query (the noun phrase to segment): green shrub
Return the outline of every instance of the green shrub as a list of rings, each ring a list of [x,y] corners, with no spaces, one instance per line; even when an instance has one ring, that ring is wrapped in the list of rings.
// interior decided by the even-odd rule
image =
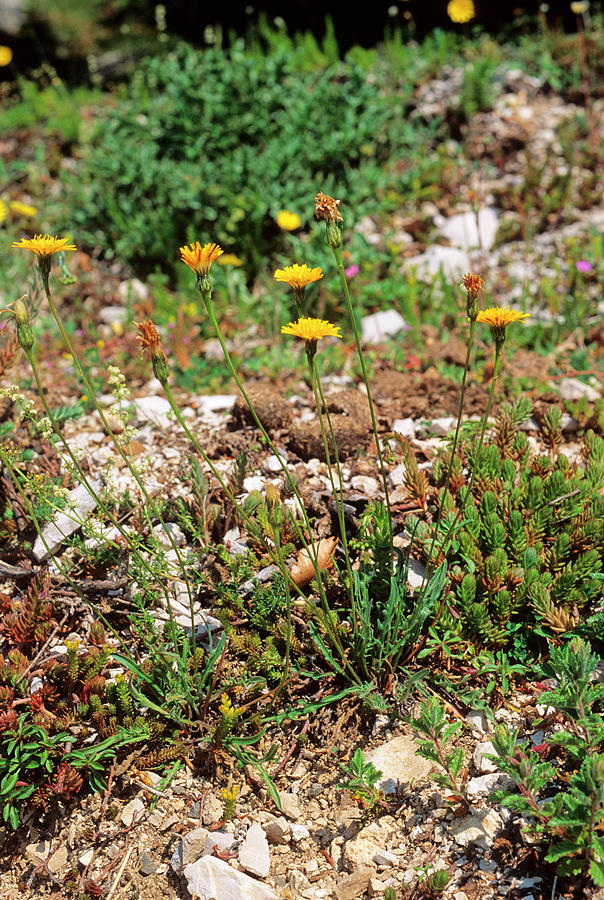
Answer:
[[[102,111],[89,136],[76,172],[66,174],[67,200],[73,211],[70,223],[80,238],[112,250],[125,260],[150,266],[177,257],[178,246],[189,240],[214,240],[245,259],[249,271],[255,271],[280,234],[274,218],[284,207],[310,218],[314,193],[321,189],[357,203],[373,195],[380,182],[381,163],[397,144],[415,142],[415,131],[403,130],[404,96],[394,105],[355,62],[339,63],[319,72],[294,71],[291,55],[279,49],[266,58],[245,51],[237,45],[227,52],[216,48],[199,51],[183,44],[161,58],[149,58],[138,69],[117,106]],[[425,143],[417,139],[417,153],[425,154]],[[365,178],[357,171],[367,159]]]

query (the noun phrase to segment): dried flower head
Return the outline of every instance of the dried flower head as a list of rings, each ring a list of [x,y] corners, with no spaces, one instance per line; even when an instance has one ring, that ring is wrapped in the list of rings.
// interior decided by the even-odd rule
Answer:
[[[484,281],[481,276],[474,273],[466,273],[463,277],[461,285],[468,293],[477,296],[479,292],[484,289]]]
[[[302,290],[308,285],[321,279],[323,275],[321,268],[310,268],[305,264],[294,264],[281,269],[277,269],[274,274],[274,279],[279,282],[283,282],[288,284],[295,289]]]
[[[315,342],[320,339],[328,336],[332,336],[341,339],[340,328],[332,324],[327,321],[316,318],[301,317],[294,323],[290,323],[281,328],[282,333],[298,337],[307,342]]]
[[[208,243],[202,246],[199,241],[194,244],[186,245],[180,248],[181,260],[190,267],[193,272],[199,277],[205,276],[208,274],[212,264],[215,261],[224,253],[217,243]]]
[[[328,223],[334,223],[337,221],[344,221],[338,209],[341,201],[319,192],[315,198],[316,219],[322,220]]]
[[[135,323],[139,333],[137,339],[141,345],[141,356],[147,350],[150,354],[154,373],[156,378],[163,384],[167,381],[169,373],[169,369],[166,355],[161,344],[160,337],[155,324],[151,321]]]
[[[447,6],[447,13],[452,22],[459,24],[467,23],[475,17],[475,9],[473,0],[450,0]]]

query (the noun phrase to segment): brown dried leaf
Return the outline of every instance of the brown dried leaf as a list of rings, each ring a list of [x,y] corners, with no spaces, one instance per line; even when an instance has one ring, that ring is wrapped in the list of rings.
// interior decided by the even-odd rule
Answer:
[[[297,586],[301,588],[306,586],[316,577],[315,568],[307,551],[304,549],[299,551],[297,561],[292,567],[290,573],[292,579]],[[317,561],[319,570],[323,570],[332,568],[334,564],[333,554],[338,542],[338,537],[322,538],[319,542],[317,550]]]

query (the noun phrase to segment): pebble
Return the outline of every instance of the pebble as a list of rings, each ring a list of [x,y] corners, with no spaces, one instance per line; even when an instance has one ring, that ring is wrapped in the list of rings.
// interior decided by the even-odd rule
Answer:
[[[392,422],[392,432],[397,433],[410,440],[415,437],[415,421],[411,418],[406,418],[402,419],[397,419]]]
[[[351,478],[351,486],[356,490],[369,497],[375,496],[378,490],[378,481],[374,478],[370,476],[360,475],[356,475]]]
[[[241,865],[248,872],[261,878],[265,878],[268,874],[270,870],[270,850],[265,832],[259,824],[253,824],[249,829],[244,839],[239,848],[238,858]]]
[[[290,792],[285,792],[281,791],[279,794],[279,799],[281,804],[281,808],[284,815],[291,819],[298,820],[302,815],[302,813],[297,795]]]
[[[361,340],[363,344],[378,344],[404,330],[409,330],[409,326],[401,314],[397,310],[391,309],[380,311],[364,317],[361,320]]]
[[[145,803],[141,798],[136,797],[127,804],[122,811],[120,818],[123,824],[128,827],[133,823],[135,819],[139,819],[142,813],[145,809]]]
[[[372,762],[382,776],[378,786],[387,796],[395,793],[398,783],[405,784],[425,780],[432,767],[431,763],[416,754],[417,743],[411,736],[401,735],[390,740],[366,755],[366,760]]]
[[[264,830],[268,840],[271,844],[282,845],[289,843],[292,838],[292,828],[289,822],[282,816],[277,818],[270,820],[263,825]]]
[[[473,762],[477,769],[481,773],[492,773],[498,770],[497,763],[487,758],[487,754],[497,755],[492,741],[484,741],[476,746],[473,755]]]
[[[138,863],[138,870],[142,876],[147,876],[154,874],[157,870],[157,866],[155,862],[148,852],[144,851],[139,858]]]
[[[490,250],[494,243],[499,224],[499,217],[494,208],[486,207],[478,210],[478,222],[475,211],[456,214],[445,219],[439,228],[440,234],[449,239],[452,245],[466,251],[476,248],[481,248],[485,250]]]
[[[169,401],[165,398],[161,396],[148,396],[138,398],[134,400],[134,407],[136,415],[136,423],[139,425],[149,423],[164,431],[170,427],[173,421],[173,414]]]
[[[563,379],[557,383],[557,388],[561,398],[564,400],[572,402],[584,398],[591,402],[601,399],[601,392],[589,384],[583,382],[575,378]]]
[[[231,866],[225,862],[213,856],[204,856],[185,867],[184,874],[187,880],[187,887],[190,894],[201,900],[278,900],[278,896],[273,889]]]
[[[83,522],[97,506],[96,501],[90,493],[85,485],[81,484],[68,493],[69,513],[61,511],[56,514],[53,521],[45,524],[42,528],[42,534],[37,537],[34,544],[33,553],[38,562],[45,562],[50,555],[55,553],[67,537],[79,530]],[[102,488],[101,482],[95,479],[89,482],[97,495]]]

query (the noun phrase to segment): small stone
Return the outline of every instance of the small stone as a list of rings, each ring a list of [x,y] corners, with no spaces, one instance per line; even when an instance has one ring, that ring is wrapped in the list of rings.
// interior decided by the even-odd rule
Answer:
[[[366,757],[383,775],[377,787],[386,794],[392,794],[396,791],[397,783],[406,784],[427,779],[428,775],[432,768],[432,764],[416,754],[417,744],[414,739],[406,735],[402,735],[391,740],[369,753]]]
[[[292,837],[292,828],[289,822],[282,816],[275,819],[270,820],[263,825],[263,827],[269,843],[277,845],[283,845],[288,843]]]
[[[373,855],[373,863],[380,868],[385,868],[397,866],[399,861],[398,857],[395,853],[385,850],[381,850]]]
[[[142,301],[147,299],[149,291],[147,287],[143,282],[136,278],[134,278],[120,283],[117,290],[119,297],[126,302],[132,300]],[[123,309],[121,314],[125,315],[125,311]]]
[[[406,418],[402,419],[397,419],[392,422],[392,432],[397,433],[410,440],[415,437],[415,421],[411,418]]]
[[[166,430],[171,426],[173,419],[173,413],[169,402],[166,398],[159,396],[150,396],[134,399],[134,405],[136,416],[136,421],[139,425],[149,423],[162,430]]]
[[[163,524],[159,524],[153,527],[153,533],[156,539],[161,546],[168,548],[172,547],[172,542],[178,547],[183,547],[186,542],[186,538],[178,524],[170,522],[166,522]]]
[[[157,866],[150,854],[145,851],[140,855],[138,862],[138,870],[141,875],[146,876],[154,874],[157,870]]]
[[[52,874],[56,874],[67,864],[68,856],[68,850],[66,845],[60,845],[51,855],[51,842],[47,841],[29,844],[25,849],[25,855],[34,865],[38,866],[44,863],[48,859],[48,868]]]
[[[209,413],[213,413],[225,411],[230,411],[234,405],[237,399],[237,395],[206,395],[204,396],[199,396],[195,398],[197,406],[198,414],[202,416]]]
[[[89,866],[94,856],[95,852],[93,848],[89,848],[81,854],[78,861],[81,867],[85,869]]]
[[[185,867],[189,864],[199,859],[206,851],[206,843],[209,833],[207,829],[200,827],[189,832],[180,839],[173,853],[170,864],[174,872],[179,875],[183,873]]]
[[[195,862],[186,866],[184,870],[189,893],[201,900],[278,900],[277,894],[269,887],[213,856],[204,856]]]
[[[251,493],[253,491],[263,492],[266,482],[266,480],[260,476],[249,476],[244,479],[243,484],[243,490],[248,493]]]
[[[426,568],[424,564],[419,560],[413,558],[409,558],[408,561],[407,584],[414,590],[420,589],[424,583]]]
[[[473,729],[482,733],[487,733],[488,729],[488,725],[487,720],[482,710],[475,710],[468,713],[465,718],[468,723],[470,724]]]
[[[301,817],[302,813],[297,795],[289,792],[279,792],[279,798],[283,814],[289,818],[296,820]]]
[[[470,779],[466,785],[466,790],[468,799],[473,802],[487,797],[497,789],[512,790],[514,786],[514,781],[503,773],[490,773]]]
[[[278,457],[274,454],[271,454],[264,462],[264,467],[268,472],[273,473],[278,473],[282,472],[282,467]]]
[[[403,330],[408,330],[409,327],[402,315],[395,309],[384,310],[361,318],[362,344],[378,344],[396,335]]]
[[[442,271],[444,276],[448,279],[460,279],[460,273],[469,271],[471,267],[469,254],[465,251],[455,247],[449,247],[441,245],[435,245],[428,248],[425,253],[405,260],[404,272],[414,267],[418,275],[425,278],[437,275]]]
[[[318,861],[315,859],[311,859],[304,863],[304,871],[307,876],[315,873],[318,871],[319,867]]]
[[[85,485],[81,484],[68,493],[68,512],[58,512],[52,521],[42,526],[42,536],[38,535],[34,544],[33,553],[38,562],[43,562],[56,552],[66,538],[81,528],[82,524],[96,507],[97,503]],[[90,483],[96,494],[103,488],[99,481],[91,480]]]
[[[492,208],[486,207],[479,210],[477,214],[473,211],[453,215],[446,219],[439,229],[440,233],[445,237],[449,239],[452,245],[466,251],[476,248],[487,250],[491,249],[495,240],[499,224],[497,212]]]
[[[490,741],[484,741],[477,745],[473,754],[473,761],[478,771],[482,773],[492,773],[498,770],[497,764],[493,761],[487,758],[487,754],[492,755],[496,755],[494,744]]]
[[[337,900],[352,900],[363,895],[368,888],[370,880],[376,874],[374,868],[363,868],[356,871],[340,880],[335,889],[335,893]]]
[[[567,378],[562,380],[558,384],[558,391],[562,399],[571,402],[584,398],[590,402],[594,402],[602,398],[599,390],[575,378]]]
[[[269,873],[270,869],[270,852],[267,839],[264,831],[259,824],[253,824],[249,829],[244,839],[239,848],[238,859],[242,867],[252,874],[264,879]]]
[[[370,476],[360,475],[356,475],[351,478],[351,486],[356,490],[369,497],[374,497],[378,490],[378,483],[376,479]]]
[[[122,811],[121,816],[121,820],[124,825],[128,827],[133,823],[135,819],[139,819],[141,814],[145,809],[145,804],[143,800],[138,797],[136,797],[127,804]]]
[[[404,482],[407,468],[404,464],[400,464],[391,470],[388,475],[388,479],[389,483],[392,487],[396,487],[400,485]]]
[[[309,829],[305,826],[300,824],[294,823],[290,824],[291,833],[291,837],[294,842],[298,842],[306,838],[310,837]]]
[[[433,434],[441,436],[446,436],[450,434],[455,427],[457,420],[453,417],[442,417],[438,418],[432,419],[429,425],[429,431]]]
[[[348,871],[353,872],[358,869],[368,868],[383,865],[391,866],[398,865],[398,859],[395,855],[384,849],[388,842],[395,828],[394,819],[390,816],[385,816],[363,828],[351,839],[345,843],[343,853],[343,860]]]
[[[484,848],[491,846],[494,838],[503,825],[501,818],[495,810],[487,809],[454,821],[451,826],[451,830],[458,844],[464,848],[473,843]]]
[[[221,852],[230,851],[235,842],[235,835],[219,830],[215,831],[210,831],[207,836],[204,848],[204,854],[212,855],[216,849]]]

